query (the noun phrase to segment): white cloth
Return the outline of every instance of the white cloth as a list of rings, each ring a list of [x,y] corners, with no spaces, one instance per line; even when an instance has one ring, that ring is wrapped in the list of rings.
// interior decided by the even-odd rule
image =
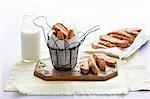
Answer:
[[[106,81],[47,81],[41,80],[41,79],[34,76],[33,74],[35,66],[36,63],[27,63],[29,64],[20,63],[20,62],[15,65],[13,69],[12,74],[5,89],[5,91],[18,91],[24,94],[31,95],[78,95],[83,95],[83,94],[87,95],[94,94],[101,95],[105,94],[109,95],[120,94],[126,94],[130,91],[146,90],[150,90],[150,80],[148,79],[149,77],[141,60],[140,57],[139,53],[138,52],[134,54],[128,59],[126,60],[119,60],[118,71],[119,72],[118,76]]]

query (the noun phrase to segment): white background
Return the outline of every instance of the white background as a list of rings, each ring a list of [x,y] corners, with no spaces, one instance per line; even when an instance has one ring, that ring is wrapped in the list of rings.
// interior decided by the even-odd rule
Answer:
[[[92,33],[91,35],[95,35],[95,40],[100,33],[109,31],[121,28],[130,27],[141,27],[146,33],[150,33],[150,1],[146,0],[54,0],[17,0],[4,0],[0,2],[0,31],[0,60],[2,80],[1,86],[2,90],[1,90],[0,94],[3,98],[20,99],[27,99],[32,98],[28,96],[23,96],[17,93],[7,93],[2,91],[5,86],[9,76],[11,68],[14,63],[21,55],[20,33],[20,29],[22,20],[22,16],[24,12],[28,12],[30,11],[35,12],[39,15],[43,15],[47,17],[50,25],[52,25],[57,22],[61,22],[70,27],[76,28],[81,31],[85,31],[93,26],[98,24],[101,26],[101,30],[100,30],[94,34]],[[132,98],[137,97],[141,98],[150,96],[150,92],[133,92],[125,96],[87,96],[89,97],[84,96],[80,97],[80,96],[53,96],[37,97],[37,96],[31,97],[37,99],[38,98],[64,98],[64,99],[69,98],[111,98]],[[150,58],[149,52],[150,46],[149,42],[146,45],[142,47],[141,51],[144,59],[146,68],[150,70],[150,65],[147,63]],[[44,45],[43,38],[41,41],[42,45],[41,47],[43,51],[47,50],[46,46]],[[93,39],[90,35],[86,39],[85,44]]]

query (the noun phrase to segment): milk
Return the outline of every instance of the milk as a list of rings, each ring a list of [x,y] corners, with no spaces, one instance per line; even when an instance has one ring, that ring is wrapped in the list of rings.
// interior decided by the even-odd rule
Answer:
[[[39,59],[40,57],[40,34],[37,30],[36,32],[34,31],[22,31],[21,34],[21,43],[22,55],[22,59],[25,61],[34,61]]]
[[[40,33],[37,27],[37,26],[34,25],[33,21],[36,17],[36,15],[32,13],[28,14],[30,13],[27,14],[23,16],[23,21],[21,31],[21,52],[23,61],[28,62],[33,62],[39,59],[40,57]]]

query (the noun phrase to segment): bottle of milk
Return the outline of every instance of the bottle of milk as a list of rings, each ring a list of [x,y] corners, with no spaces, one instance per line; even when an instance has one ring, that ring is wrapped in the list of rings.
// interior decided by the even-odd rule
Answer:
[[[21,32],[21,44],[22,54],[22,58],[24,62],[34,62],[40,58],[40,33],[38,29],[34,24],[33,21],[36,17],[36,14],[32,13],[28,13],[23,16],[23,20]]]

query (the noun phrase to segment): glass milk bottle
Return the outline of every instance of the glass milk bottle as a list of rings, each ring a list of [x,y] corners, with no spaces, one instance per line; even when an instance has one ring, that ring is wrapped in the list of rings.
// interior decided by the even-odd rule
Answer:
[[[22,54],[22,58],[24,62],[34,62],[40,58],[40,33],[38,29],[34,24],[33,21],[36,17],[36,15],[34,14],[27,14],[23,16],[23,20],[21,32],[21,44]]]

